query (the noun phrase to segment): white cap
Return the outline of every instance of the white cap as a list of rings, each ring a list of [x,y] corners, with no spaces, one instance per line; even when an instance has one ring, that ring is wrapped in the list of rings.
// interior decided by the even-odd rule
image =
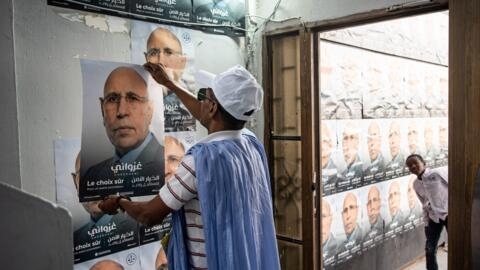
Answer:
[[[217,75],[201,70],[196,73],[196,81],[200,84],[212,89],[216,98],[222,107],[236,119],[247,121],[253,119],[253,114],[261,109],[263,101],[263,90],[256,80],[246,69],[239,65],[237,65]]]

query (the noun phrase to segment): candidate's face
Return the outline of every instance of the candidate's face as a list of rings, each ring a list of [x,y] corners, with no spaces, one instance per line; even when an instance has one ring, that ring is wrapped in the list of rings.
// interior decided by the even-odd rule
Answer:
[[[390,187],[389,191],[389,195],[388,199],[389,203],[389,208],[391,216],[393,216],[397,214],[399,210],[400,206],[400,190],[399,185],[397,182],[393,182]]]
[[[392,158],[398,154],[399,154],[400,148],[400,127],[398,123],[396,122],[392,122],[389,132],[389,145]]]
[[[165,143],[165,177],[166,181],[169,181],[171,177],[175,174],[185,153],[184,148],[175,141],[176,140],[171,139],[167,139],[167,137],[166,136]]]
[[[344,201],[342,213],[342,217],[344,226],[344,229],[345,233],[349,234],[353,232],[356,226],[356,224],[358,213],[358,206],[356,197],[352,193],[348,193],[344,200]]]
[[[330,133],[330,131],[327,126],[323,125],[320,127],[322,128],[321,133],[321,147],[322,155],[321,153],[322,161],[322,167],[324,167],[328,162],[332,149],[332,141]]]
[[[416,153],[417,151],[418,132],[418,130],[415,125],[410,125],[408,128],[408,141],[410,153]]]
[[[368,149],[370,160],[373,161],[377,158],[380,152],[381,144],[381,138],[380,129],[378,123],[374,122],[372,122],[369,127],[368,132],[368,140],[367,138]]]
[[[409,208],[413,209],[416,203],[416,196],[415,191],[413,187],[413,184],[416,177],[414,176],[409,179],[409,180],[407,192],[408,198]]]
[[[359,139],[358,133],[355,132],[350,130],[347,130],[343,132],[343,136],[342,145],[344,156],[345,161],[347,164],[351,164],[355,159],[358,153]]]
[[[368,193],[367,212],[370,224],[374,224],[377,220],[380,213],[381,202],[380,199],[380,194],[378,188],[374,187],[372,187]]]
[[[122,68],[114,71],[107,81],[105,85],[103,102],[101,102],[104,119],[104,124],[107,135],[119,154],[124,154],[138,146],[142,143],[148,134],[153,112],[152,104],[148,97],[147,86],[141,76],[133,70],[129,68]]]
[[[327,201],[323,200],[322,201],[322,218],[321,223],[322,229],[322,233],[321,240],[323,245],[327,239],[330,232],[332,219],[332,215],[331,211],[330,206]]]
[[[181,45],[178,40],[174,38],[172,33],[167,30],[163,29],[156,29],[152,34],[147,44],[147,50],[146,61],[151,63],[158,64],[162,64],[168,70],[173,72],[174,78],[175,81],[179,81],[186,64],[186,56],[182,54],[182,49]],[[150,54],[147,52],[155,52]]]

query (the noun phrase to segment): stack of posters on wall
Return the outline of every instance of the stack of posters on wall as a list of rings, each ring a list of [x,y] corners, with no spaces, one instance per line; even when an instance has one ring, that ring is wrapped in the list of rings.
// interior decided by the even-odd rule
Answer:
[[[48,5],[56,6],[122,17],[151,22],[164,22],[170,25],[185,26],[211,33],[233,36],[245,36],[245,22],[246,4],[245,0],[148,0],[122,1],[100,0],[47,0]]]
[[[148,61],[152,63],[154,58],[166,67],[176,82],[189,91],[194,92],[193,69],[194,51],[191,30],[144,23],[137,23],[132,28],[132,61],[137,64],[81,59],[83,90],[83,119],[81,140],[56,140],[55,145],[55,161],[57,188],[57,201],[68,208],[72,213],[74,224],[74,257],[75,269],[89,269],[95,265],[119,264],[125,269],[156,269],[167,261],[160,242],[171,228],[171,220],[168,216],[161,224],[150,227],[139,224],[126,214],[121,212],[115,215],[104,215],[98,207],[99,200],[110,194],[120,194],[129,196],[134,200],[145,201],[151,199],[175,172],[187,149],[195,143],[196,129],[196,121],[176,96],[164,87],[156,83],[147,71],[140,65]]]
[[[428,29],[427,19],[418,19],[407,22],[403,21],[379,26],[373,25],[323,33],[320,40],[321,144],[322,190],[322,232],[321,239],[324,268],[334,268],[383,242],[397,237],[423,225],[422,209],[412,186],[416,176],[410,174],[405,165],[406,156],[419,153],[425,160],[428,168],[441,167],[446,170],[448,155],[448,123],[447,119],[448,89],[448,68],[442,55],[443,47],[434,46],[438,51],[430,51],[431,47],[420,52],[399,45],[411,40],[420,48],[426,48],[420,39],[412,39],[398,28],[413,23],[420,28]],[[441,13],[433,16],[445,18]]]

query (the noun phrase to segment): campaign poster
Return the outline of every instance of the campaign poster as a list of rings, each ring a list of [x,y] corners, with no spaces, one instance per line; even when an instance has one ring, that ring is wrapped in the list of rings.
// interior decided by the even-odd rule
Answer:
[[[408,170],[405,166],[405,162],[406,154],[405,150],[407,149],[406,142],[406,136],[405,123],[404,119],[387,119],[386,124],[388,137],[387,141],[388,149],[388,161],[386,165],[385,171],[386,179],[392,179],[400,177],[406,175]]]
[[[340,240],[337,256],[337,262],[341,263],[361,254],[362,252],[362,243],[364,235],[364,229],[362,226],[363,221],[362,218],[364,215],[362,205],[363,203],[359,194],[358,190],[350,190],[342,193],[334,194],[337,212],[337,221],[336,234]]]
[[[83,109],[82,150],[80,172],[79,198],[81,202],[99,200],[107,195],[118,193],[132,197],[157,194],[164,181],[164,174],[163,117],[161,91],[154,87],[156,83],[142,66],[138,65],[114,62],[87,60],[82,59],[81,63],[83,82]]]
[[[109,0],[77,0],[73,1],[65,0],[49,0],[46,2],[50,5],[86,11],[119,16],[123,16],[127,15],[130,9],[128,1],[122,0],[115,1]]]
[[[320,46],[320,66],[319,70],[320,74],[319,78],[320,80],[320,94],[321,114],[321,118],[326,120],[331,119],[336,119],[336,115],[337,111],[339,105],[337,100],[336,95],[337,90],[341,88],[341,82],[338,71],[339,69],[338,64],[335,62],[336,56],[330,52],[334,49],[334,45],[327,42],[322,42],[322,46]]]
[[[194,31],[184,28],[134,21],[132,24],[131,36],[132,58],[132,62],[141,65],[147,62],[158,64],[162,64],[174,81],[184,88],[192,93],[196,93],[194,76],[195,72],[195,63]],[[163,94],[164,128],[166,133],[183,131],[188,132],[196,132],[196,120],[174,93],[163,86],[159,86]]]
[[[338,152],[337,135],[337,120],[324,120],[321,124],[321,168],[321,172],[322,196],[330,195],[337,192],[337,188],[338,180],[341,179],[340,170],[341,169],[338,165],[336,158]]]
[[[406,198],[408,203],[408,207],[406,213],[406,218],[404,226],[405,231],[414,229],[416,227],[423,225],[423,211],[421,203],[419,200],[413,187],[413,183],[417,178],[417,176],[412,174],[407,176],[408,182],[403,181],[403,190],[404,190],[403,194],[406,194]]]
[[[403,227],[406,221],[407,215],[407,197],[402,187],[402,183],[408,181],[407,177],[396,178],[386,182],[387,187],[384,194],[387,198],[388,207],[389,213],[386,224],[385,229],[385,238],[388,239],[394,238],[403,233],[404,229]]]
[[[376,246],[384,240],[385,218],[386,206],[384,194],[384,189],[385,185],[382,183],[377,183],[372,185],[364,186],[359,192],[363,203],[362,207],[366,217],[364,237],[362,243],[362,250],[365,251],[372,248]]]
[[[167,133],[164,137],[165,157],[165,181],[168,182],[175,174],[186,152],[195,142],[195,138],[193,132],[177,132],[175,133]],[[161,224],[156,225],[149,227],[139,224],[139,237],[140,245],[148,244],[154,242],[160,242],[170,231],[172,226],[171,221],[172,223],[171,215],[167,215]],[[146,201],[152,199],[154,196],[144,196],[133,198],[134,201]]]
[[[389,99],[388,94],[389,83],[388,81],[387,74],[388,69],[386,60],[388,59],[387,56],[378,53],[364,52],[364,63],[365,63],[363,75],[365,82],[365,86],[362,93],[363,103],[363,118],[383,118],[388,117],[389,113],[388,112],[395,104],[399,100],[393,100]]]
[[[193,0],[193,9],[194,21],[197,23],[206,25],[205,27],[199,26],[203,31],[216,34],[237,35],[244,35],[245,23],[246,5],[245,0]],[[219,26],[217,27],[211,27],[213,26]]]
[[[82,270],[105,269],[114,269],[133,270],[154,269],[155,257],[151,257],[151,254],[141,254],[144,250],[137,247],[129,249],[120,251],[119,252],[107,255],[103,255],[93,259],[86,261],[74,264],[74,270]],[[151,266],[149,268],[144,267],[145,264]],[[151,264],[150,261],[154,261]],[[148,258],[145,256],[150,256]]]
[[[363,149],[364,145],[360,143],[362,138],[361,129],[360,128],[362,121],[358,120],[343,120],[338,122],[337,135],[341,152],[340,160],[342,165],[338,182],[337,183],[337,191],[343,191],[353,189],[362,186],[363,172],[363,157],[360,155],[364,152]]]
[[[326,41],[322,43],[320,59],[320,70],[321,74],[320,83],[322,99],[322,117],[325,119],[362,119],[362,91],[364,87],[364,82],[362,75],[364,65],[361,61],[364,57],[364,51],[357,49],[353,49],[345,46],[332,43]],[[335,58],[335,65],[331,58],[335,56],[343,56]]]
[[[327,196],[322,198],[321,213],[321,235],[322,255],[323,265],[325,269],[332,269],[336,264],[336,258],[341,242],[334,233],[334,218],[337,212],[336,207],[335,200],[335,196]]]
[[[73,255],[75,264],[112,254],[138,246],[138,230],[136,222],[124,213],[119,213],[115,215],[103,214],[98,207],[99,201],[92,201],[80,203],[78,200],[78,191],[80,156],[80,139],[61,139],[54,142],[56,186],[56,191],[57,203],[67,208],[72,213],[74,242],[73,249]]]
[[[139,15],[149,19],[161,18],[178,22],[192,22],[192,4],[190,0],[137,0],[135,1],[129,1],[130,5],[130,10],[133,15]]]
[[[47,3],[49,5],[80,10],[97,13],[150,22],[156,22],[161,21],[171,25],[184,25],[188,27],[210,33],[232,36],[245,36],[245,23],[246,5],[245,0],[196,0],[192,1],[188,0],[136,0],[132,1],[118,0],[79,0],[75,1],[67,0],[48,0]]]
[[[385,152],[387,140],[387,136],[385,128],[385,119],[369,119],[362,121],[362,135],[363,133],[362,143],[367,153],[364,161],[363,184],[366,185],[383,181],[385,178],[385,170],[387,163],[386,155]]]

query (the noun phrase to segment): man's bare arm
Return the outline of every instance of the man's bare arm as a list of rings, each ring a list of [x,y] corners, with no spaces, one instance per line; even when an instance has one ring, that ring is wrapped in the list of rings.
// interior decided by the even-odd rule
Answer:
[[[200,108],[201,104],[199,100],[188,91],[184,89],[180,86],[174,82],[172,80],[168,74],[163,66],[160,64],[145,63],[144,66],[147,71],[149,71],[152,76],[158,83],[163,85],[177,95],[177,96],[182,102],[190,112],[194,118],[199,119],[200,115]]]

